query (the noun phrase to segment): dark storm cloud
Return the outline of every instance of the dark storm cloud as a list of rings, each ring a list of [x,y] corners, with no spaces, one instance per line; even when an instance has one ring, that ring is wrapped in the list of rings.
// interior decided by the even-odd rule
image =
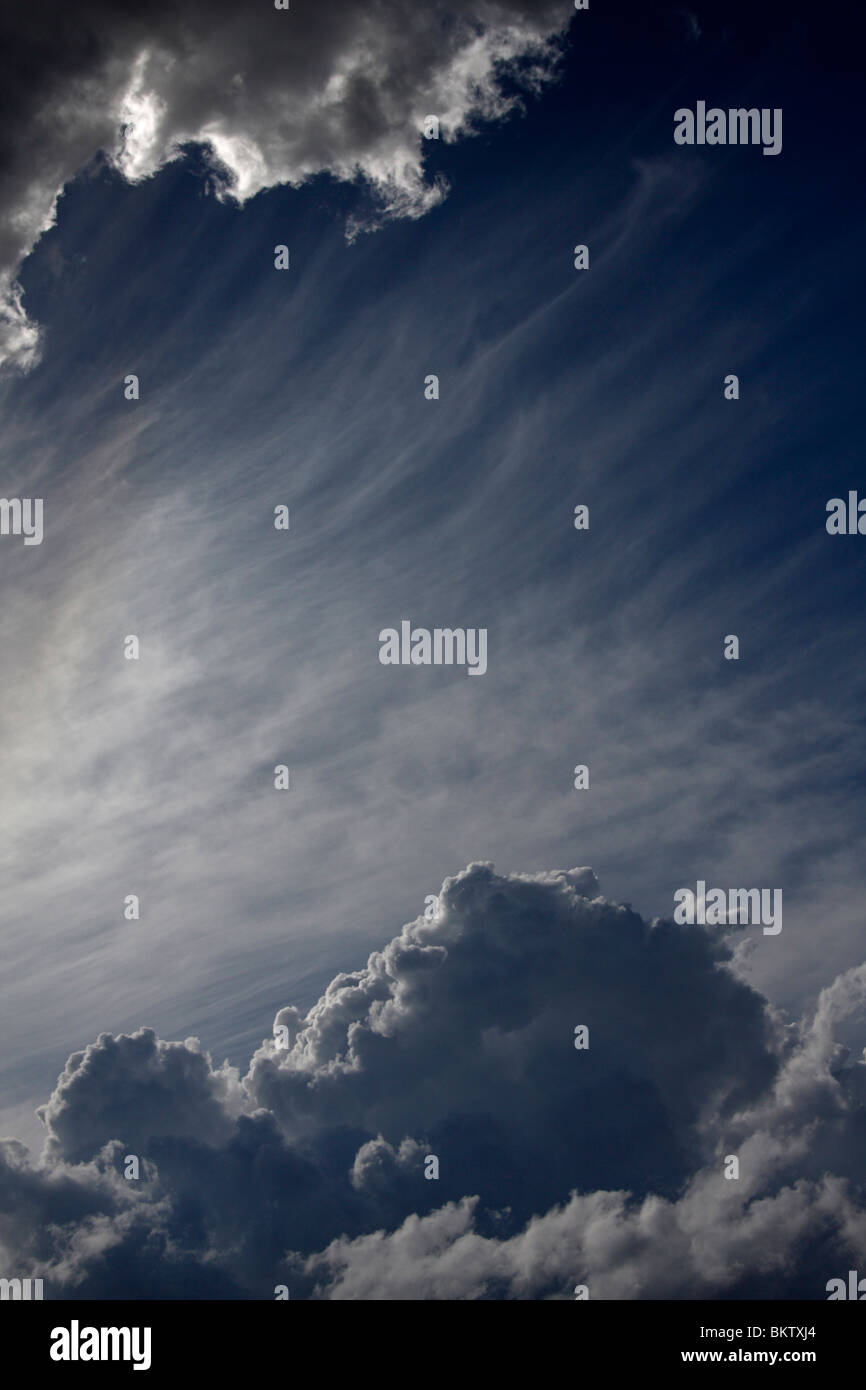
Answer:
[[[488,865],[474,865],[443,885],[439,919],[413,921],[360,971],[338,976],[304,1018],[290,1007],[276,1017],[289,1028],[290,1048],[262,1045],[243,1084],[230,1067],[214,1068],[195,1042],[165,1044],[149,1030],[114,1040],[108,1034],[70,1060],[43,1114],[50,1135],[38,1166],[16,1141],[5,1141],[0,1179],[0,1245],[4,1270],[44,1278],[49,1296],[272,1297],[275,1284],[288,1283],[294,1297],[357,1298],[568,1297],[575,1282],[589,1282],[595,1297],[824,1296],[824,1284],[866,1247],[866,1216],[859,1184],[865,1152],[863,1063],[847,1068],[834,1039],[834,1027],[866,1002],[866,966],[848,972],[822,993],[813,1019],[787,1025],[732,971],[721,933],[654,922],[600,898],[591,870],[498,877]],[[130,1151],[143,1161],[139,1182],[120,1176]],[[723,1158],[739,1154],[740,1180],[723,1179]],[[574,1049],[573,1028],[590,1025],[590,1049]],[[440,1179],[424,1178],[424,1158],[437,1154]]]
[[[651,927],[635,913],[595,896],[598,886],[588,869],[529,877],[499,877],[486,865],[476,865],[444,886],[439,920],[412,923],[360,972],[335,979],[300,1029],[289,1051],[267,1044],[253,1060],[247,1083],[252,1098],[275,1114],[288,1135],[299,1138],[327,1123],[347,1122],[397,1143],[406,1135],[426,1135],[435,1151],[450,1154],[438,1189],[454,1197],[477,1191],[496,1204],[508,1203],[524,1215],[566,1193],[576,1172],[587,1187],[609,1182],[642,1188],[649,1172],[664,1188],[683,1179],[698,1158],[698,1123],[709,1105],[728,1113],[765,1087],[774,1072],[772,1032],[760,998],[713,964],[725,951],[713,939],[665,924]],[[590,1028],[591,1049],[580,1055],[574,1047],[574,1027],[582,1023]],[[514,1174],[532,1171],[531,1192],[521,1193]]]
[[[443,197],[443,183],[424,180],[422,122],[431,113],[439,118],[445,140],[469,132],[478,119],[497,119],[512,109],[516,97],[502,85],[505,73],[532,88],[550,76],[557,38],[571,18],[567,7],[553,0],[451,0],[446,6],[419,6],[404,0],[382,0],[371,6],[336,0],[326,4],[295,0],[288,11],[203,0],[123,6],[92,0],[71,10],[57,3],[38,3],[6,15],[1,28],[0,106],[0,361],[27,368],[38,358],[39,330],[25,315],[16,281],[19,265],[54,219],[62,187],[99,151],[104,151],[126,178],[135,182],[156,172],[189,142],[200,142],[211,152],[217,192],[243,202],[265,188],[301,182],[324,171],[341,180],[366,179],[375,195],[375,208],[355,219],[353,231],[389,217],[419,217]]]

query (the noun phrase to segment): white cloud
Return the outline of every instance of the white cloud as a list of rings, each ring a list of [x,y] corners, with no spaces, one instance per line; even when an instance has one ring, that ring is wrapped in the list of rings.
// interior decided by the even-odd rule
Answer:
[[[6,120],[9,152],[0,197],[0,363],[28,369],[39,357],[39,332],[22,311],[17,275],[22,261],[55,220],[58,196],[80,168],[101,149],[132,183],[151,176],[195,141],[211,150],[217,195],[242,203],[274,185],[298,185],[317,174],[367,182],[373,203],[350,218],[349,236],[389,218],[420,217],[445,196],[444,181],[424,178],[423,119],[437,114],[445,141],[471,132],[480,120],[500,119],[515,107],[516,97],[502,85],[505,72],[529,90],[550,78],[569,11],[551,0],[453,0],[447,9],[394,0],[371,7],[335,0],[331,4],[251,11],[190,0],[181,11],[158,4],[131,15],[93,2],[75,9],[73,50],[52,43],[24,16],[10,37],[18,56],[36,66],[37,87]]]

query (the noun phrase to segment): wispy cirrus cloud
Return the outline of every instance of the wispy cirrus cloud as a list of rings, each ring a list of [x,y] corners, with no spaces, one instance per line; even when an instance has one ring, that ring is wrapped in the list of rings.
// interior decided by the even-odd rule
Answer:
[[[7,19],[0,46],[9,55],[0,73],[5,99],[0,190],[0,364],[29,369],[39,357],[40,329],[27,315],[16,278],[22,261],[56,218],[57,201],[68,181],[99,151],[132,183],[150,177],[194,142],[209,151],[214,192],[242,204],[268,187],[302,184],[319,173],[368,184],[373,201],[350,219],[349,235],[392,218],[418,218],[441,200],[447,187],[441,177],[425,178],[423,121],[431,113],[441,122],[441,139],[454,140],[515,109],[517,89],[534,90],[550,79],[569,12],[554,0],[452,0],[448,6],[419,6],[400,0],[360,7],[344,0],[324,6],[299,0],[286,11],[265,4],[258,11],[194,0],[182,7],[158,1],[126,9],[93,0],[70,13],[61,5],[41,0]]]

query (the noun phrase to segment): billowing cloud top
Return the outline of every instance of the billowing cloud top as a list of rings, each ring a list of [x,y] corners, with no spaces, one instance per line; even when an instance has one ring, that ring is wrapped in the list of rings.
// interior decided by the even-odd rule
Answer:
[[[208,148],[216,193],[243,202],[264,189],[282,184],[297,185],[321,172],[343,180],[366,179],[375,197],[370,211],[351,220],[349,234],[392,217],[419,217],[443,197],[443,180],[424,181],[422,122],[435,114],[445,141],[469,132],[478,120],[499,118],[514,106],[516,85],[536,87],[550,76],[570,10],[558,0],[452,0],[434,7],[396,0],[360,5],[350,0],[292,0],[290,9],[190,0],[182,8],[163,0],[121,7],[107,0],[88,0],[72,9],[53,0],[38,2],[8,13],[0,31],[0,51],[13,55],[0,68],[4,104],[0,161],[0,362],[28,369],[38,358],[40,333],[24,312],[16,277],[22,261],[54,219],[62,187],[100,150],[131,182],[149,177],[194,141]]]
[[[813,1018],[787,1025],[739,975],[719,932],[643,918],[602,898],[590,869],[502,877],[478,863],[444,884],[437,918],[419,917],[357,971],[339,975],[307,1014],[285,1008],[242,1081],[232,1067],[214,1068],[195,1040],[166,1044],[148,1029],[117,1040],[106,1034],[69,1062],[43,1114],[49,1137],[38,1165],[17,1141],[4,1141],[0,1174],[0,1260],[5,1271],[44,1278],[49,1297],[270,1297],[285,1283],[295,1298],[566,1298],[580,1281],[598,1298],[825,1297],[825,1283],[866,1252],[864,1064],[849,1065],[834,1040],[835,1025],[866,1004],[866,965],[846,973],[822,994]],[[739,1156],[739,1178],[725,1178],[725,1158]],[[122,1176],[129,1155],[139,1158],[139,1177]],[[588,1048],[573,1045],[576,1026],[588,1027]]]

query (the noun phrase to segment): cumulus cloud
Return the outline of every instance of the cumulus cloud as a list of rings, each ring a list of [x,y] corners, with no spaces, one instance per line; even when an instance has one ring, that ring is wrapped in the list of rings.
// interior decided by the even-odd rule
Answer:
[[[76,1163],[92,1159],[104,1145],[106,1135],[122,1135],[134,1149],[161,1135],[194,1136],[203,1143],[225,1142],[231,1131],[234,1115],[241,1111],[237,1073],[227,1065],[215,1071],[194,1037],[181,1044],[162,1041],[148,1028],[134,1035],[116,1038],[102,1033],[93,1045],[70,1056],[49,1103],[37,1112],[50,1131],[49,1149]]]
[[[825,1291],[825,1275],[845,1268],[843,1251],[864,1249],[866,1219],[838,1179],[793,1184],[766,1198],[749,1202],[736,1192],[727,1203],[713,1200],[706,1187],[722,1180],[719,1174],[690,1188],[680,1203],[650,1197],[634,1207],[625,1193],[603,1192],[572,1196],[569,1202],[531,1220],[522,1232],[508,1240],[485,1235],[476,1228],[477,1197],[451,1203],[427,1217],[409,1216],[395,1232],[378,1231],[352,1240],[340,1239],[303,1264],[304,1273],[315,1281],[313,1296],[341,1300],[443,1299],[448,1300],[569,1298],[577,1282],[586,1285],[593,1299],[687,1299],[787,1297],[820,1298]]]
[[[369,208],[350,219],[349,236],[394,217],[419,218],[445,196],[442,178],[425,179],[423,123],[428,114],[438,116],[443,140],[453,140],[514,109],[518,88],[536,89],[553,74],[561,34],[571,16],[559,0],[453,0],[433,7],[392,0],[359,6],[350,0],[331,0],[325,5],[296,0],[289,10],[190,0],[179,6],[160,0],[120,7],[105,0],[87,0],[72,11],[55,0],[39,0],[5,19],[0,34],[3,129],[0,169],[0,362],[28,370],[39,357],[40,333],[23,310],[17,271],[43,232],[53,224],[62,188],[100,150],[130,182],[148,178],[194,142],[209,151],[215,193],[242,203],[268,187],[300,184],[318,174],[367,183],[373,195]]]
[[[437,920],[412,923],[361,971],[337,977],[302,1024],[292,1019],[288,1051],[269,1043],[254,1056],[246,1084],[251,1096],[275,1115],[287,1136],[300,1141],[323,1124],[349,1123],[398,1144],[407,1134],[426,1137],[433,1147],[457,1158],[461,1196],[468,1190],[530,1216],[533,1202],[547,1204],[565,1193],[576,1172],[587,1187],[613,1182],[641,1189],[651,1174],[662,1190],[673,1190],[692,1169],[700,1153],[702,1127],[710,1114],[730,1112],[759,1093],[775,1074],[774,1029],[761,999],[714,965],[724,948],[710,937],[646,923],[634,911],[602,900],[589,869],[503,879],[480,863],[444,885]],[[581,1024],[590,1029],[589,1065],[575,1066],[574,1029]],[[517,1178],[532,1171],[531,1198]]]
[[[43,1277],[49,1297],[272,1297],[275,1284],[288,1283],[295,1298],[566,1298],[580,1281],[600,1298],[823,1297],[825,1282],[866,1252],[866,1204],[862,1178],[866,1153],[866,1063],[849,1064],[833,1035],[838,1024],[866,1008],[866,964],[844,974],[822,993],[812,1017],[794,1025],[782,1019],[732,970],[732,954],[719,931],[649,921],[601,897],[590,869],[498,877],[489,864],[475,864],[443,885],[438,917],[411,922],[360,971],[339,975],[305,1016],[293,1006],[278,1013],[291,1045],[262,1044],[243,1082],[229,1066],[215,1067],[194,1039],[166,1044],[148,1030],[116,1039],[107,1034],[70,1059],[42,1116],[49,1132],[40,1162],[14,1139],[0,1145],[0,1262],[9,1275]],[[140,1179],[124,1179],[124,1160],[132,1152],[141,1159]],[[588,1050],[573,1047],[574,1025],[591,1029]],[[723,1177],[724,1158],[739,1156],[739,1180]],[[425,1178],[425,1157],[438,1157],[440,1178]]]

